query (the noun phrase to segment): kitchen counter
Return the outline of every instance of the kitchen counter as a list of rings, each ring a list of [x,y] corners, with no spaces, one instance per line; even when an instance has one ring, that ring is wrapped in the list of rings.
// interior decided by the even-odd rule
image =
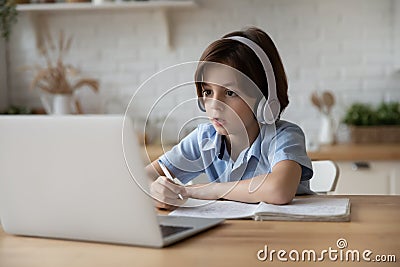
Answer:
[[[331,194],[364,195],[400,195],[400,143],[382,143],[360,144],[340,144],[328,146],[321,146],[318,151],[309,151],[308,154],[312,160],[334,160],[339,169],[339,178],[335,190]]]
[[[347,144],[325,145],[320,147],[319,150],[307,152],[309,156],[312,160],[329,160],[342,161],[365,160],[400,160],[400,143],[392,143],[390,144]],[[152,161],[156,159],[166,151],[170,150],[173,146],[167,146],[163,148],[159,145],[148,145],[146,147],[147,157],[151,159]]]
[[[308,151],[309,157],[313,160],[334,160],[338,161],[355,160],[400,160],[400,143],[390,143],[386,144],[348,144],[326,145],[322,146],[316,151]]]
[[[143,148],[144,158],[146,162],[151,161],[151,162],[155,160],[160,156],[171,149],[173,146],[174,145],[169,145],[163,146],[156,144],[150,144],[152,145],[147,145],[144,147]]]

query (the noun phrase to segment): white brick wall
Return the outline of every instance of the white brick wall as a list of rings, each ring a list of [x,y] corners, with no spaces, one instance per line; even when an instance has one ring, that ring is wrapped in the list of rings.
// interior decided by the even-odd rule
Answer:
[[[397,76],[400,76],[400,48],[399,50],[400,44],[400,0],[395,0],[397,1],[393,1],[393,9],[392,9],[394,13],[393,19],[394,29],[393,27],[394,44],[395,62],[395,66],[397,70]]]
[[[1,37],[0,42],[0,110],[2,110],[6,108],[8,104],[7,86],[6,75],[6,56],[5,41]]]
[[[67,58],[68,62],[82,69],[85,75],[98,78],[101,82],[100,96],[105,107],[111,103],[115,106],[116,101],[126,103],[140,84],[157,71],[175,64],[198,59],[206,45],[228,32],[250,25],[258,26],[270,33],[281,53],[289,77],[291,103],[283,117],[301,124],[310,139],[317,135],[319,119],[318,114],[310,104],[309,97],[312,91],[330,89],[335,93],[338,102],[334,109],[335,117],[338,121],[342,116],[346,107],[355,101],[377,103],[383,100],[400,100],[399,70],[400,66],[399,0],[267,0],[238,1],[224,0],[203,0],[198,2],[198,8],[186,10],[175,10],[170,13],[171,49],[166,44],[165,26],[159,11],[136,11],[68,12],[46,15],[53,32],[63,29],[74,36],[72,51]],[[10,43],[10,55],[11,63],[8,67],[10,83],[9,93],[13,104],[40,105],[36,93],[27,91],[32,75],[18,70],[21,66],[38,62],[35,46],[34,32],[28,14],[21,14]],[[140,104],[149,106],[164,89],[161,82],[147,91]],[[199,114],[195,107],[185,107],[185,113],[173,113],[177,125],[189,115]],[[87,92],[83,97],[88,111],[96,111],[92,103],[100,100]],[[181,99],[162,102],[161,112],[166,115]],[[169,76],[170,82],[181,81],[183,74]]]

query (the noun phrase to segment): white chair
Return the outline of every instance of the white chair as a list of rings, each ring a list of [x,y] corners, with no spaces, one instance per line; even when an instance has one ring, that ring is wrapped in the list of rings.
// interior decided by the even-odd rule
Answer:
[[[310,181],[310,187],[313,192],[325,194],[329,192],[333,192],[335,190],[337,182],[339,175],[339,169],[336,163],[332,161],[328,160],[324,160],[320,161],[312,161],[312,165],[314,173],[313,177]]]

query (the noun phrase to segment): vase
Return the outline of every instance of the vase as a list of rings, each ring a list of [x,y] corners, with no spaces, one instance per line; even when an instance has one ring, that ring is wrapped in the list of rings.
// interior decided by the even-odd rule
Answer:
[[[321,121],[321,126],[319,136],[319,144],[326,145],[330,145],[334,143],[335,141],[335,124],[333,119],[331,115],[327,114],[322,114]]]
[[[43,105],[47,113],[47,114],[56,115],[61,115],[74,114],[76,113],[75,102],[74,96],[71,94],[42,94],[40,98]]]

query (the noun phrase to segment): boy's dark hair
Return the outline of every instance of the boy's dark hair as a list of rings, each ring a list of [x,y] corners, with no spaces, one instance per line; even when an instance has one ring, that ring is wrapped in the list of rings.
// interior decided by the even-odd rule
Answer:
[[[254,52],[247,46],[234,40],[228,39],[219,39],[209,45],[199,59],[200,62],[195,74],[195,82],[198,97],[202,97],[202,84],[201,80],[202,74],[201,62],[214,62],[227,65],[241,72],[251,79],[258,87],[267,100],[268,98],[268,87],[267,78],[262,63]],[[277,49],[271,38],[263,31],[255,27],[251,27],[241,31],[237,31],[226,34],[223,38],[234,36],[240,36],[251,40],[259,45],[267,55],[271,63],[274,72],[276,83],[277,96],[280,103],[280,113],[288,106],[289,102],[287,93],[288,89],[287,79],[283,64]]]

